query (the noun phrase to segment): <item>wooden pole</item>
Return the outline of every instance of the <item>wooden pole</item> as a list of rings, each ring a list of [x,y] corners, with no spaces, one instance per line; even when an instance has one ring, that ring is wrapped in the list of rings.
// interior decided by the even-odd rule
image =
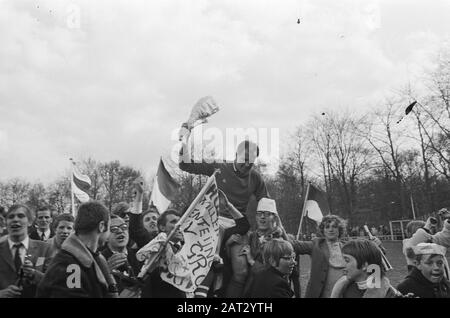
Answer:
[[[74,167],[75,163],[72,158],[68,159],[70,160],[72,164],[72,168],[70,180],[71,184],[71,198],[72,214],[74,218],[76,217],[75,204],[74,196],[73,185],[73,181]]]
[[[305,196],[304,201],[301,217],[299,226],[297,235],[297,239],[298,241],[300,236],[303,220],[303,219],[306,209],[306,202],[308,198],[310,186],[310,184],[312,183],[308,182],[308,185]]]
[[[413,219],[415,220],[416,218],[414,206],[414,200],[413,202],[412,192],[410,195],[411,206],[413,215]]]
[[[203,197],[209,187],[214,180],[215,175],[221,170],[217,169],[216,169],[213,174],[209,177],[205,185],[201,190],[197,196],[192,202],[189,207],[184,214],[179,220],[172,231],[168,235],[166,240],[152,260],[148,266],[148,268],[152,268],[151,267],[155,261],[159,259],[159,257],[164,250],[170,240],[175,234],[179,229],[189,215],[195,208],[195,207],[198,203]]]

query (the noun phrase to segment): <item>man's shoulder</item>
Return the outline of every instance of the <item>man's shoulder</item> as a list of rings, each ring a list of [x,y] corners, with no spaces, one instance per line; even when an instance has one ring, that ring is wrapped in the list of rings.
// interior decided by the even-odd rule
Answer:
[[[1,236],[0,239],[0,245],[4,244],[8,244],[4,242],[7,242],[8,238],[8,235],[3,235],[5,236]]]
[[[81,265],[76,256],[65,250],[59,250],[55,255],[51,263],[52,266],[66,266],[72,264],[77,264]]]

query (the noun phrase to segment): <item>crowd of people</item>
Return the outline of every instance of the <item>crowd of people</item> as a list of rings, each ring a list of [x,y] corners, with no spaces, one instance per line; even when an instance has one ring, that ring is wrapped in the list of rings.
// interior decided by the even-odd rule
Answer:
[[[402,242],[409,273],[397,287],[392,286],[386,274],[382,242],[376,237],[343,240],[347,222],[337,215],[325,215],[318,228],[317,236],[311,240],[300,240],[286,232],[280,219],[275,200],[271,199],[263,179],[252,166],[259,154],[258,146],[248,140],[238,145],[234,162],[214,163],[194,163],[182,147],[179,167],[186,172],[210,176],[215,173],[217,185],[221,192],[219,208],[219,215],[232,221],[233,226],[221,228],[217,250],[209,272],[193,293],[184,292],[161,278],[161,273],[167,269],[165,262],[155,262],[141,274],[144,264],[139,257],[140,250],[164,233],[170,238],[166,247],[175,255],[184,245],[183,232],[176,226],[183,213],[174,209],[159,211],[153,206],[143,212],[143,189],[141,181],[134,184],[135,196],[133,202],[117,204],[110,212],[100,201],[85,202],[78,207],[75,219],[70,212],[55,216],[47,205],[34,211],[22,204],[15,204],[3,210],[0,244],[0,297],[36,297],[40,298],[59,297],[100,298],[111,297],[134,298],[188,298],[192,297],[251,298],[301,298],[298,263],[300,255],[310,255],[311,267],[305,298],[366,298],[409,297],[450,298],[450,288],[446,249],[450,244],[450,211],[443,209],[440,214],[445,223],[439,232],[432,217],[427,222],[413,221],[407,227],[409,237]],[[251,229],[246,211],[251,195],[258,201],[255,217],[256,228]]]

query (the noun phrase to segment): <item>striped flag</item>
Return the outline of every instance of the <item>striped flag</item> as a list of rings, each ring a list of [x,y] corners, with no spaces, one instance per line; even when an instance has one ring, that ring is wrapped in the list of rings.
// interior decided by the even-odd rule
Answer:
[[[89,197],[88,192],[90,188],[91,184],[91,180],[90,180],[89,176],[82,174],[73,160],[71,160],[73,165],[72,182],[72,193],[76,196],[79,201],[83,203],[89,201]]]
[[[329,214],[329,209],[325,194],[325,193],[317,188],[310,184],[309,187],[308,196],[306,199],[305,215],[309,218],[319,223],[322,221],[323,215]]]
[[[154,203],[152,204],[157,207],[159,213],[163,213],[169,206],[174,199],[177,193],[179,186],[166,169],[162,159],[161,157],[154,183],[150,201]]]

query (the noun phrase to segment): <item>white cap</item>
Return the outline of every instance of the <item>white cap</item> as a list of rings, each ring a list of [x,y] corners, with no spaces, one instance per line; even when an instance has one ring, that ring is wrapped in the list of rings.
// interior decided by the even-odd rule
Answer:
[[[423,255],[434,254],[441,255],[445,257],[446,253],[446,248],[443,246],[433,243],[419,243],[418,245],[413,247],[413,250],[416,255]]]
[[[278,215],[277,209],[276,208],[276,204],[275,200],[267,198],[261,198],[259,202],[258,201],[257,211],[265,211],[273,213],[277,215]]]

